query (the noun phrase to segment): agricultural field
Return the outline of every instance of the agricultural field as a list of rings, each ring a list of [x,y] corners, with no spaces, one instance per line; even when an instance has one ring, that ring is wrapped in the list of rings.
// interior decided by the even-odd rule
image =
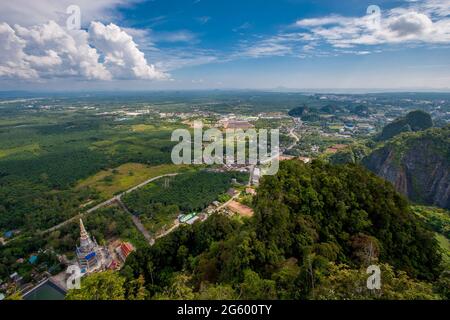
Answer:
[[[101,199],[108,199],[119,193],[131,188],[147,180],[162,175],[183,172],[189,170],[189,166],[183,165],[166,164],[154,166],[138,163],[127,163],[115,168],[103,170],[88,178],[81,181],[77,184],[76,189],[91,188],[98,192],[100,195]]]
[[[205,208],[214,201],[220,199],[225,194],[227,190],[233,186],[232,179],[236,179],[237,183],[246,183],[249,175],[235,172],[226,172],[220,173],[201,170],[199,171],[183,173],[177,176],[158,180],[149,184],[145,187],[135,191],[123,197],[124,202],[130,211],[139,216],[145,227],[151,232],[155,232],[165,226],[171,224],[178,214],[183,213],[199,212]]]
[[[147,179],[162,174],[178,171],[171,165],[170,153],[174,143],[170,141],[171,132],[176,128],[185,127],[182,123],[162,121],[155,112],[149,109],[141,114],[132,111],[141,106],[126,108],[103,103],[85,106],[81,100],[72,104],[72,100],[46,99],[29,101],[25,103],[5,103],[0,106],[0,217],[0,232],[11,230],[24,232],[47,229],[77,214],[85,204],[100,201]],[[135,115],[127,117],[127,113]]]
[[[152,183],[143,188],[129,194],[124,197],[125,203],[136,213],[141,214],[147,212],[148,204],[157,203],[161,203],[164,205],[177,205],[182,212],[187,213],[191,211],[198,211],[203,209],[212,202],[218,199],[219,195],[225,193],[232,185],[232,179],[235,178],[238,182],[245,183],[249,175],[236,172],[225,172],[221,173],[217,172],[199,171],[197,172],[192,172],[177,176],[159,180]]]

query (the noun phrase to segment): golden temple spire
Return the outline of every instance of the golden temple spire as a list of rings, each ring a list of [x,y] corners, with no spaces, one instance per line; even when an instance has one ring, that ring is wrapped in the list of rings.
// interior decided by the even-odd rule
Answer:
[[[81,218],[80,219],[80,238],[83,239],[87,239],[89,237],[87,232],[84,226],[84,224]]]

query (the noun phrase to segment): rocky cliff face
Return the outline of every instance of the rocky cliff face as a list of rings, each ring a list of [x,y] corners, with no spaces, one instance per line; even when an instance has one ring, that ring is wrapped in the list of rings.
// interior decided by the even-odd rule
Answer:
[[[420,133],[404,134],[389,141],[383,146],[375,150],[367,157],[363,160],[363,164],[370,170],[379,176],[391,182],[397,190],[407,196],[411,201],[426,204],[433,205],[445,208],[450,208],[450,125],[449,127],[438,129],[431,129]]]

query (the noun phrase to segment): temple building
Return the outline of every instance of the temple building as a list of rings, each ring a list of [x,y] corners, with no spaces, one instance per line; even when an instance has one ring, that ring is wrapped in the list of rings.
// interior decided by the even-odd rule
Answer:
[[[97,244],[95,238],[91,239],[84,226],[82,219],[80,219],[80,246],[76,248],[76,253],[81,270],[81,274],[85,274],[103,270],[104,268],[105,260],[109,257],[104,257],[104,249]]]
[[[118,256],[123,263],[124,263],[129,254],[135,250],[131,243],[127,242],[123,242],[115,249]]]

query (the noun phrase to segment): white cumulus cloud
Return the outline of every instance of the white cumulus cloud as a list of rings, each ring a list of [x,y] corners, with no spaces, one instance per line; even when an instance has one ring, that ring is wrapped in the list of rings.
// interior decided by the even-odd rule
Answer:
[[[15,25],[16,35],[26,43],[24,50],[26,55],[23,59],[28,62],[29,66],[41,76],[46,78],[72,76],[76,76],[88,79],[94,79],[107,80],[111,79],[111,74],[99,61],[99,55],[96,49],[91,47],[89,44],[88,34],[82,30],[66,30],[51,20],[50,22],[34,26],[28,28]]]
[[[99,22],[92,22],[88,32],[92,43],[104,56],[104,64],[113,73],[115,77],[122,78],[157,79],[164,79],[168,76],[157,70],[154,65],[148,64],[143,53],[138,48],[132,37],[122,30],[116,25],[113,24],[105,25]]]
[[[7,23],[0,23],[0,43],[2,43],[2,48],[0,51],[0,76],[28,79],[36,78],[38,76],[36,71],[31,68],[29,64],[25,59],[26,55],[23,50],[26,46],[26,42],[18,37],[13,29]]]
[[[66,10],[68,6],[73,5],[79,6],[81,10],[81,18],[83,25],[87,24],[91,21],[114,21],[119,16],[116,10],[118,7],[129,6],[141,1],[139,0],[50,0],[2,0],[0,6],[0,21],[8,23],[11,25],[17,23],[26,26],[30,26],[43,23],[50,21],[56,21],[59,25],[64,25],[67,18]]]
[[[114,24],[106,26],[101,23],[93,22],[88,31],[82,30],[67,30],[53,21],[28,27],[17,25],[11,26],[6,23],[0,24],[0,40],[3,46],[0,52],[0,77],[27,79],[70,77],[92,80],[131,79],[162,79],[167,76],[163,73],[158,71],[152,64],[148,64],[143,53],[138,48],[131,36]]]
[[[274,35],[266,36],[257,36],[254,41],[243,41],[237,53],[233,54],[231,58],[248,57],[255,58],[277,56],[305,57],[316,56],[335,56],[341,54],[349,54],[364,55],[380,52],[381,46],[401,44],[427,45],[431,44],[438,45],[448,45],[450,41],[450,9],[449,0],[425,0],[421,1],[411,0],[404,5],[387,10],[380,8],[380,12],[376,14],[377,10],[371,14],[364,12],[361,16],[355,17],[335,14],[301,19]]]
[[[443,1],[437,0],[429,0],[418,4],[414,3],[411,7],[403,8],[399,7],[383,12],[377,17],[373,15],[367,15],[360,17],[346,17],[334,15],[317,18],[305,19],[299,20],[294,24],[298,27],[303,28],[308,30],[312,36],[320,38],[332,45],[338,48],[346,48],[358,45],[370,45],[404,43],[412,42],[419,43],[450,43],[450,19],[444,14],[449,12],[444,10]]]

